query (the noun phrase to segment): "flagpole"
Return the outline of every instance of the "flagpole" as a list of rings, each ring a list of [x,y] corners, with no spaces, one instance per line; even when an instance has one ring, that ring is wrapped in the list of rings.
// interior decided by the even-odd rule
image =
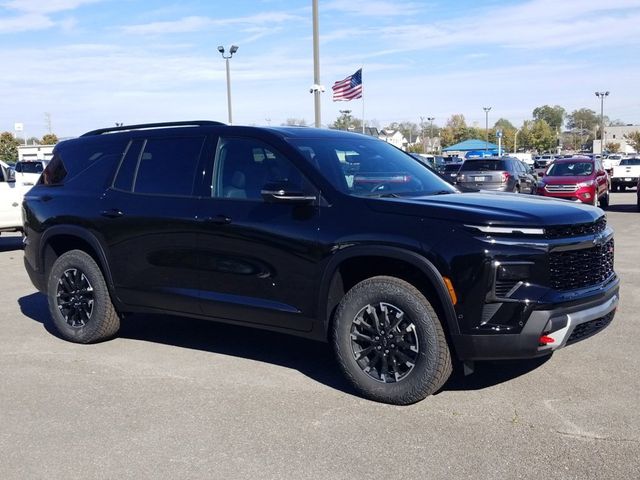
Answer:
[[[362,133],[365,134],[365,115],[364,96],[364,83],[362,80]],[[362,66],[361,68],[361,77],[362,75]]]

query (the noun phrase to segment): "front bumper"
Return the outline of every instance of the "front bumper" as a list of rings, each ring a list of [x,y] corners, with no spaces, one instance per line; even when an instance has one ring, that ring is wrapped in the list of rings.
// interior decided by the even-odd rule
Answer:
[[[638,177],[614,177],[616,178],[611,178],[611,182],[612,186],[622,186],[631,188],[635,187],[638,183]]]
[[[453,339],[458,357],[462,360],[526,359],[547,355],[558,349],[585,339],[603,330],[613,319],[619,300],[619,281],[617,277],[598,293],[587,298],[532,311],[522,331],[517,334],[487,335],[455,335]],[[553,339],[552,343],[540,344],[541,335]]]
[[[573,192],[549,192],[543,187],[538,189],[538,195],[542,196],[573,201],[578,201],[583,203],[592,204],[594,200],[594,196],[596,195],[596,191],[595,187],[587,187],[579,189]]]

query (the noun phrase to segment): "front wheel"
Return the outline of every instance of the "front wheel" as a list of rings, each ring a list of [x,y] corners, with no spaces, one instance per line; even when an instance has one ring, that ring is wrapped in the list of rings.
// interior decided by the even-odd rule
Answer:
[[[92,257],[83,251],[79,250],[72,250],[61,255],[54,263],[49,273],[48,284],[48,301],[49,309],[54,325],[61,336],[67,340],[78,343],[92,343],[107,339],[115,335],[120,328],[120,319],[112,303],[102,272]]]
[[[604,196],[600,198],[599,202],[602,209],[607,209],[609,205],[609,192],[607,192]]]
[[[332,329],[332,342],[339,365],[346,377],[360,394],[369,399],[397,405],[405,405],[417,402],[434,393],[446,382],[452,371],[451,357],[441,322],[432,306],[422,293],[409,283],[395,277],[377,276],[360,282],[347,292],[337,308]]]

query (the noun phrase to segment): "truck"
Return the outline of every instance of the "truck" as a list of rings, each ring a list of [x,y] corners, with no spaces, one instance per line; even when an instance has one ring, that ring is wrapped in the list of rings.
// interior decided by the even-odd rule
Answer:
[[[637,185],[640,174],[640,157],[632,158],[622,159],[618,165],[613,167],[613,172],[611,176],[611,189],[614,191],[623,191],[628,187],[634,187]]]

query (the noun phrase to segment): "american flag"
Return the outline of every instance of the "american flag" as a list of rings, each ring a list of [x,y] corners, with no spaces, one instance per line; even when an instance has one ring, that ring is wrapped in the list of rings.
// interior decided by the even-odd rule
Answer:
[[[333,101],[348,101],[362,97],[362,69],[358,69],[354,74],[349,76],[343,80],[335,82],[332,87],[333,93]]]

